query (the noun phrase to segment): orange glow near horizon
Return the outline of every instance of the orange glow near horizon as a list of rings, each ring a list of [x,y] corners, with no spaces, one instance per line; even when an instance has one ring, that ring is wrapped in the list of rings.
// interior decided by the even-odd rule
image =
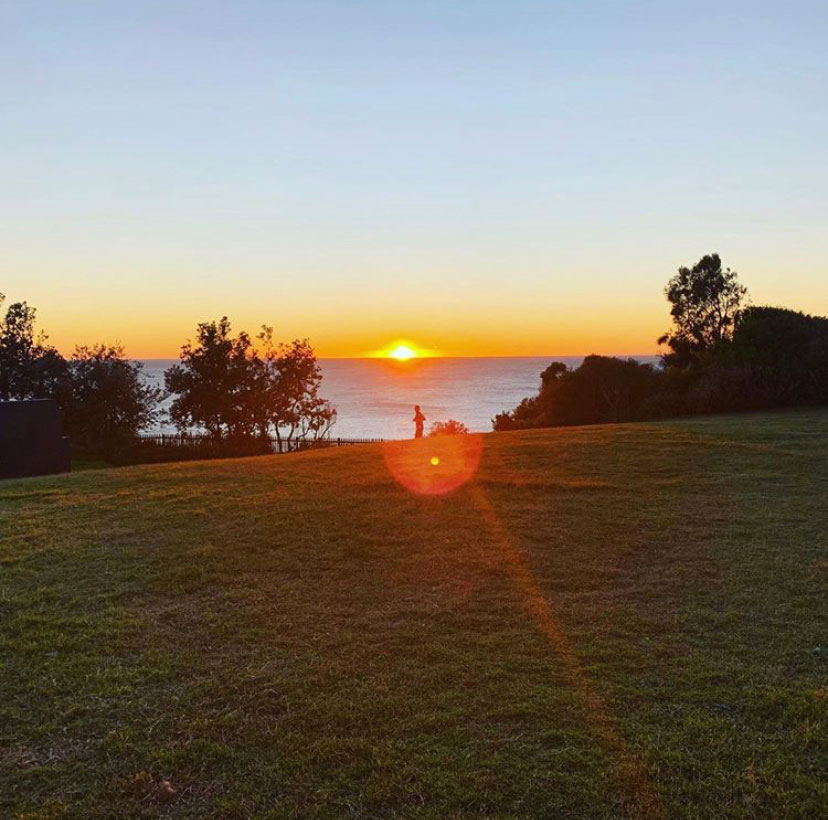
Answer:
[[[3,282],[6,304],[25,299],[37,309],[37,331],[43,330],[64,355],[71,355],[75,345],[121,342],[128,357],[138,359],[177,359],[182,345],[195,337],[198,323],[229,315],[234,335],[243,330],[254,336],[263,322],[275,326],[278,341],[308,337],[319,358],[379,358],[400,369],[434,357],[490,357],[529,356],[547,358],[593,354],[614,355],[646,355],[656,352],[655,340],[669,324],[658,291],[648,306],[617,300],[611,308],[598,305],[550,309],[541,298],[500,309],[484,302],[410,307],[391,305],[379,315],[364,315],[351,303],[319,306],[280,318],[278,308],[225,304],[221,301],[183,305],[173,301],[159,306],[154,296],[150,304],[140,292],[129,306],[91,297],[69,302],[59,289],[39,292],[35,287],[8,289]],[[392,358],[389,354],[404,345],[417,355],[407,360]],[[427,319],[417,314],[428,309]]]
[[[664,322],[642,319],[641,324],[631,321],[626,326],[614,325],[609,321],[599,326],[573,327],[563,320],[557,322],[553,332],[531,326],[528,321],[521,327],[509,325],[504,327],[484,316],[479,320],[486,332],[468,322],[450,325],[440,334],[429,328],[422,330],[422,344],[403,337],[383,345],[380,334],[343,332],[340,326],[325,327],[316,322],[282,329],[279,336],[282,341],[308,336],[318,358],[382,358],[390,364],[416,364],[419,360],[444,357],[506,357],[515,356],[548,358],[594,354],[609,355],[648,355],[658,352],[653,340],[664,328]],[[127,357],[138,359],[177,359],[182,345],[195,337],[196,324],[205,317],[199,316],[178,319],[156,318],[136,327],[134,318],[115,316],[104,310],[98,317],[85,314],[70,322],[55,309],[42,310],[33,299],[29,301],[38,308],[37,329],[44,331],[63,355],[71,355],[75,345],[103,342],[120,342],[125,346]],[[257,317],[231,317],[233,333],[257,328]]]
[[[138,359],[177,359],[183,344],[195,338],[197,323],[229,315],[234,335],[243,330],[254,336],[261,323],[273,324],[279,341],[308,337],[319,359],[375,357],[401,369],[435,357],[505,357],[516,356],[548,358],[589,355],[649,355],[657,352],[655,340],[670,324],[661,303],[663,296],[647,307],[617,302],[614,310],[595,305],[587,315],[586,310],[552,311],[538,299],[535,306],[522,305],[508,311],[479,305],[476,312],[434,308],[427,321],[392,310],[380,317],[365,317],[347,307],[337,311],[326,309],[281,319],[271,310],[215,305],[181,307],[173,302],[162,307],[146,304],[138,294],[129,313],[124,305],[88,298],[82,302],[56,301],[61,292],[40,293],[34,288],[0,288],[7,296],[5,306],[22,299],[38,309],[36,325],[64,355],[71,355],[75,345],[121,342],[128,357]],[[417,354],[406,361],[388,355],[403,345]]]

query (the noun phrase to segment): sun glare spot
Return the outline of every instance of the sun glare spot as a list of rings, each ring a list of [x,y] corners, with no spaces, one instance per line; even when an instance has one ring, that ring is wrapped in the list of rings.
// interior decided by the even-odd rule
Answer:
[[[483,436],[470,435],[449,435],[402,441],[388,441],[383,443],[383,454],[390,473],[397,482],[411,492],[427,495],[441,495],[454,491],[470,480],[474,475],[481,459]]]
[[[405,362],[438,356],[440,355],[436,348],[432,347],[423,347],[412,341],[411,339],[402,337],[394,340],[384,347],[370,352],[366,354],[370,357],[383,359],[400,362]]]
[[[417,353],[413,349],[406,345],[399,345],[394,348],[388,353],[388,357],[400,361],[406,361],[416,357]]]

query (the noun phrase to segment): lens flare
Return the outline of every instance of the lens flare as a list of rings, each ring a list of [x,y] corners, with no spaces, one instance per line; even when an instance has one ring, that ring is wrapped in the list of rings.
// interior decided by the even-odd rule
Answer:
[[[384,458],[390,473],[401,486],[414,493],[428,495],[439,495],[451,492],[466,483],[476,473],[482,453],[482,437],[478,435],[455,435],[430,437],[412,441],[388,441],[383,446]]]

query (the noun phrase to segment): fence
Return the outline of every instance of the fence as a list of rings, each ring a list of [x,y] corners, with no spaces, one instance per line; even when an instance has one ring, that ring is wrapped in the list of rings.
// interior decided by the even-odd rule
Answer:
[[[231,447],[235,444],[239,444],[245,449],[252,446],[262,451],[282,454],[320,448],[375,443],[380,443],[384,440],[380,438],[354,438],[330,437],[318,439],[279,439],[273,436],[269,437],[265,446],[263,439],[244,439],[237,441],[226,438],[217,438],[202,434],[140,434],[137,440],[167,448],[184,448],[191,449],[212,448],[219,444]]]

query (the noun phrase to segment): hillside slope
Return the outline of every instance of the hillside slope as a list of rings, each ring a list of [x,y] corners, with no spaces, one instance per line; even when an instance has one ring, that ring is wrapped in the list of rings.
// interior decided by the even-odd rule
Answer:
[[[380,447],[368,446],[279,457],[141,467],[0,483],[0,817],[379,817],[574,816],[813,817],[828,813],[828,411],[801,411],[656,424],[485,435],[480,466],[468,484],[447,496],[417,496],[391,479]]]

